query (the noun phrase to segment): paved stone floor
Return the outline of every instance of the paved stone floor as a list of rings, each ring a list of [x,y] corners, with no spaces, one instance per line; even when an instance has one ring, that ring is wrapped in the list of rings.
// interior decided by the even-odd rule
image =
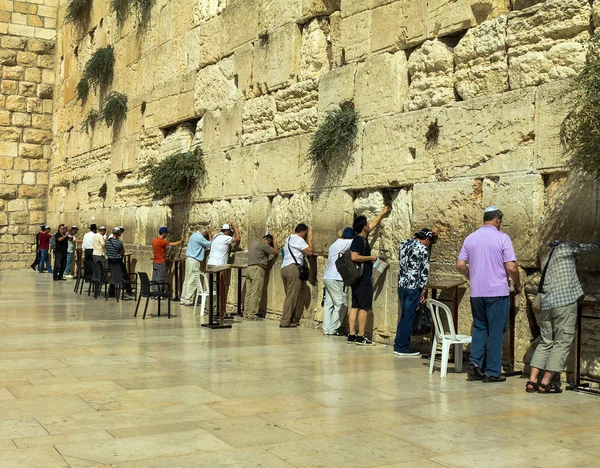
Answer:
[[[279,329],[275,322],[239,323],[231,330],[206,330],[188,308],[173,307],[177,317],[133,318],[133,301],[118,304],[72,294],[73,281],[53,283],[49,275],[25,271],[8,272],[0,270],[0,467],[77,467],[100,466],[137,467],[413,467],[600,466],[600,398],[568,392],[557,396],[528,395],[524,391],[524,381],[513,377],[506,384],[490,385],[466,382],[464,374],[449,374],[445,381],[428,375],[425,362],[419,358],[393,358],[390,347],[365,348],[346,344],[344,338],[323,338],[318,331],[307,329]]]

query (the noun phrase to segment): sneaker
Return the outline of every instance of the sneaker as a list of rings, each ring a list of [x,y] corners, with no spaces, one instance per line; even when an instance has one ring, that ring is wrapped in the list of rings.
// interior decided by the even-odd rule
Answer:
[[[467,370],[468,377],[468,381],[478,381],[482,380],[483,377],[483,373],[481,369],[474,363],[470,363]]]
[[[356,336],[356,340],[355,343],[356,345],[367,346],[373,346],[374,344],[370,339],[365,336]]]
[[[481,380],[485,383],[505,382],[506,381],[506,377],[505,375],[493,376],[486,374],[484,374]]]
[[[72,278],[73,276],[69,274],[67,274],[63,276],[65,277],[63,278]]]
[[[347,340],[347,344],[351,344],[356,342],[356,335],[349,334]]]
[[[410,351],[394,351],[393,354],[397,356],[418,356],[421,354],[420,351],[412,351],[408,350]]]

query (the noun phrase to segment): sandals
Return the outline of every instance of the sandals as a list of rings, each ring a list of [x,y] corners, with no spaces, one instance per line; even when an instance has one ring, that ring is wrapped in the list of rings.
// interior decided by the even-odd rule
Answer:
[[[557,394],[562,393],[562,389],[559,387],[551,383],[547,384],[549,385],[539,384],[538,386],[537,393],[540,394]]]
[[[536,393],[538,390],[538,385],[537,383],[532,381],[528,381],[526,384],[526,392],[529,393]]]

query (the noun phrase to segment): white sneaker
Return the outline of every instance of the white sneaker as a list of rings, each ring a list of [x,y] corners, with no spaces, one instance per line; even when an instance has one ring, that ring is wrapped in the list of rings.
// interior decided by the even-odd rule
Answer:
[[[418,351],[414,351],[402,352],[394,351],[393,354],[397,356],[419,356],[421,353]]]

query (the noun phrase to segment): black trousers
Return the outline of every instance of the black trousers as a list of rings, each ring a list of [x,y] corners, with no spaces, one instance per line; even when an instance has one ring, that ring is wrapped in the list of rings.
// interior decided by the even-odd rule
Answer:
[[[93,270],[92,272],[91,266],[86,265],[85,259],[86,260],[88,260],[92,262],[94,261],[93,256],[93,249],[85,249],[84,252],[84,275],[87,277],[91,277],[93,274]]]
[[[63,252],[55,249],[54,256],[55,258],[53,271],[54,270],[53,278],[56,280],[62,279],[65,271],[66,266],[67,252]]]
[[[34,261],[31,265],[31,268],[34,269],[39,265],[41,255],[40,252],[39,248],[36,248],[36,256]]]

